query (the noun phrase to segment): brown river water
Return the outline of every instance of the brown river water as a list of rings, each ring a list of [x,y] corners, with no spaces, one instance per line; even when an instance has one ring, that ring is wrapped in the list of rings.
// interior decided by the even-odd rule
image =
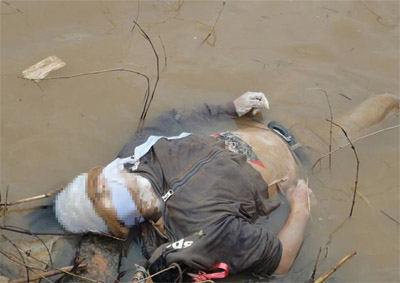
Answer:
[[[130,73],[110,73],[60,80],[43,81],[38,84],[17,78],[27,67],[51,55],[60,57],[67,65],[49,76],[65,76],[85,72],[116,68],[127,68],[148,74],[155,84],[155,59],[150,46],[136,28],[131,32],[135,18],[151,38],[160,57],[160,79],[147,121],[149,123],[160,114],[173,108],[205,102],[224,103],[249,90],[266,92],[271,109],[263,115],[289,126],[298,123],[309,128],[329,117],[329,109],[324,94],[311,88],[323,88],[329,94],[333,115],[337,116],[373,95],[386,92],[399,96],[399,1],[228,1],[208,41],[204,42],[222,8],[221,1],[187,1],[57,1],[10,1],[1,3],[1,182],[2,202],[8,185],[10,201],[41,194],[66,183],[79,173],[85,172],[90,168],[110,162],[135,131],[140,117],[146,85],[143,79]],[[330,278],[329,282],[399,282],[399,224],[385,216],[384,212],[399,221],[399,132],[397,128],[360,141],[356,145],[360,161],[359,190],[365,198],[357,197],[353,215],[333,236],[327,257],[323,253],[317,276],[331,268],[347,254],[357,250],[357,255],[347,262]],[[309,279],[320,247],[328,241],[330,235],[349,214],[356,170],[356,163],[352,150],[348,147],[333,155],[331,172],[326,163],[309,175],[309,181],[318,202],[312,209],[312,218],[308,224],[304,244],[289,275],[269,281],[305,281]],[[7,223],[27,228],[22,211],[14,211],[7,214]],[[399,124],[399,116],[395,115],[365,133]],[[238,276],[229,280],[250,282],[258,280],[250,276]]]

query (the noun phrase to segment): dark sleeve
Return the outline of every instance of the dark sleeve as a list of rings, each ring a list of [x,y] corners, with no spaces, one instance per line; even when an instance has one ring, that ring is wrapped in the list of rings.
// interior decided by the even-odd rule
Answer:
[[[183,132],[197,133],[202,132],[206,128],[211,128],[211,125],[216,125],[221,122],[237,117],[236,109],[233,102],[229,102],[228,104],[222,105],[203,104],[194,108],[192,107],[186,107],[179,109],[174,109],[169,112],[162,115],[155,120],[155,122],[148,126],[144,127],[140,134],[135,134],[129,143],[125,145],[118,155],[121,158],[133,155],[135,147],[145,142],[150,135],[167,136],[171,136],[178,135]]]

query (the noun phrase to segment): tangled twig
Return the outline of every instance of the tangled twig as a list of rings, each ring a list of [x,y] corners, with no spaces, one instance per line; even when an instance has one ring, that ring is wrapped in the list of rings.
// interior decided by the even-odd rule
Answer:
[[[353,216],[352,215],[355,202],[355,197],[356,199],[358,181],[359,171],[359,164],[360,164],[357,152],[352,142],[348,136],[347,132],[345,131],[343,127],[337,124],[330,120],[327,120],[327,121],[336,126],[340,128],[349,142],[354,153],[356,160],[357,163],[356,170],[355,184],[353,196],[352,204],[349,217]]]

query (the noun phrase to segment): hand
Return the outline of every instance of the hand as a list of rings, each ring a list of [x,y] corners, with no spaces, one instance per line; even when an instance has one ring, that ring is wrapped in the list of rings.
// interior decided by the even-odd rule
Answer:
[[[287,192],[287,196],[290,202],[291,206],[291,210],[297,213],[305,213],[308,217],[310,213],[310,195],[312,194],[312,190],[308,188],[304,180],[298,180],[297,185],[294,187],[290,188]]]
[[[267,99],[263,93],[261,92],[247,92],[242,95],[236,99],[235,99],[233,103],[234,103],[236,111],[239,117],[247,113],[252,109],[254,108],[253,115],[257,113],[259,111],[264,108],[269,109],[269,103]]]

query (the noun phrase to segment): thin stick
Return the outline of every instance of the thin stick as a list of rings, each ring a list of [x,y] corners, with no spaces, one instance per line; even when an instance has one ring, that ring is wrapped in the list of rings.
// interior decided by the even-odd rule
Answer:
[[[324,92],[328,103],[330,114],[330,120],[333,121],[333,117],[331,105],[327,91],[321,88],[312,88],[309,90],[318,90]],[[333,127],[331,122],[330,127],[329,145],[329,152],[331,152],[332,148],[332,129]],[[329,154],[329,168],[331,171],[331,154]]]
[[[20,10],[15,6],[13,4],[6,1],[0,1],[3,3],[11,7],[19,13],[23,14],[21,10]]]
[[[339,93],[339,95],[340,95],[347,99],[351,101],[352,99],[348,96],[342,93]]]
[[[349,254],[346,256],[336,264],[333,268],[317,279],[314,283],[320,283],[324,281],[340,268],[343,264],[356,255],[356,251],[353,251],[353,252]]]
[[[42,239],[39,236],[38,238],[38,234],[32,233],[30,233],[30,231],[17,227],[9,225],[6,227],[10,227],[20,229],[20,231],[24,231],[26,233],[22,233],[25,234],[32,235],[34,237],[42,243],[42,244],[45,248],[49,256],[49,260],[51,265],[53,265],[53,262],[50,250],[49,249]],[[0,228],[0,230],[7,230],[9,229],[4,229],[2,228],[6,226],[5,225],[1,225]]]
[[[34,201],[46,198],[48,198],[64,189],[65,188],[61,187],[57,189],[49,192],[48,193],[32,197],[22,199],[14,202],[4,203],[0,203],[0,206],[11,206],[23,203]]]
[[[353,216],[352,215],[355,202],[355,197],[356,199],[358,181],[359,171],[359,164],[360,164],[359,160],[358,155],[355,148],[353,144],[348,136],[347,132],[344,129],[344,128],[330,120],[327,121],[340,128],[343,132],[345,136],[351,145],[351,147],[354,153],[356,160],[357,164],[356,169],[356,174],[354,192],[353,197],[352,204],[349,217]]]
[[[37,280],[43,279],[44,280],[51,283],[55,283],[54,282],[43,276],[39,273],[33,270],[30,271],[32,272],[38,276]],[[24,282],[30,282],[29,280],[27,281],[21,281]],[[32,281],[34,281],[33,279]]]
[[[146,97],[145,104],[142,112],[137,130],[137,132],[140,132],[144,123],[146,117],[150,106],[152,101],[154,97],[155,91],[157,87],[159,80],[160,67],[158,54],[149,36],[136,21],[133,22],[137,25],[141,32],[143,37],[148,41],[152,48],[154,54],[156,58],[156,80],[150,97],[150,90],[149,88]]]
[[[222,7],[216,19],[212,28],[206,37],[202,42],[200,46],[202,46],[206,41],[207,43],[207,41],[212,34],[215,34],[215,28],[218,21],[224,9],[226,3],[225,0],[222,4]]]
[[[133,40],[134,30],[136,26],[136,21],[137,23],[139,19],[140,9],[140,0],[137,0],[137,9],[136,20],[135,20],[130,32],[131,32],[130,40],[128,46],[126,53],[127,52],[128,52],[131,46],[132,40]]]
[[[319,251],[317,257],[315,261],[315,263],[312,274],[309,281],[307,282],[314,282],[315,275],[317,270],[318,265],[320,256],[322,252],[323,247],[321,246],[319,249]]]
[[[369,134],[363,136],[355,139],[350,142],[352,143],[348,143],[344,145],[340,146],[334,150],[324,155],[317,160],[312,167],[313,168],[323,159],[328,156],[343,148],[355,143],[356,142],[363,139],[377,134],[382,132],[400,127],[400,125],[395,125],[397,126],[394,126],[382,129]]]
[[[13,254],[0,250],[0,254],[1,254],[11,261],[18,264],[28,268],[31,270],[34,269],[44,271],[43,269],[28,265],[21,262],[17,260]]]
[[[164,65],[163,72],[167,66],[167,57],[165,48],[164,44],[160,35],[159,34],[159,38],[163,49],[164,55]]]
[[[382,213],[390,219],[395,222],[399,225],[400,225],[400,222],[396,220],[396,219],[389,215],[385,212],[382,210],[381,209],[381,213]]]
[[[29,283],[29,269],[26,265],[26,264],[25,260],[23,256],[16,245],[16,244],[13,243],[9,238],[4,235],[1,236],[8,241],[17,251],[19,255],[25,266],[26,270],[26,272],[27,276],[25,280],[27,280]]]
[[[58,268],[52,265],[49,265],[52,268],[56,270],[69,275],[75,277],[85,280],[93,282],[99,282],[95,280],[84,276],[78,275],[62,269],[63,268]],[[23,252],[29,257],[43,264],[44,264],[48,265],[48,264],[37,258],[32,256],[28,251],[24,251],[21,249],[19,249]]]
[[[59,274],[64,273],[63,271],[71,272],[70,271],[75,267],[73,266],[70,266],[66,267],[60,268],[60,270],[54,270],[46,272],[39,273],[33,272],[37,274],[37,276],[32,276],[30,280],[33,281],[38,280],[41,278],[49,280],[45,277],[50,277]],[[19,283],[28,282],[30,281],[25,279],[27,278],[20,278],[11,281],[8,283]],[[81,264],[76,268],[81,269],[83,269],[87,267],[87,264]]]
[[[89,233],[57,233],[39,232],[41,233],[34,232],[28,231],[30,230],[23,229],[19,227],[7,225],[0,225],[0,230],[4,230],[17,233],[28,235],[36,236],[40,235],[45,236],[81,236],[85,234],[89,234],[106,237],[121,241],[125,241],[125,239],[119,238],[109,234],[101,233],[87,232]]]

